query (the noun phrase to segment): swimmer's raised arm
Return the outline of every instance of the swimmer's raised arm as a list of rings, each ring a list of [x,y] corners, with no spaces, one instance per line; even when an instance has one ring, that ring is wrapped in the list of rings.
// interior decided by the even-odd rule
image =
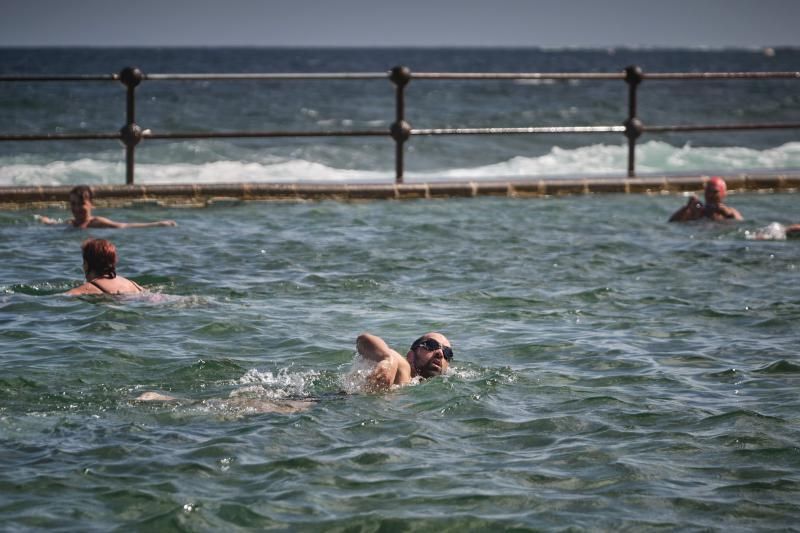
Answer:
[[[362,333],[357,339],[356,347],[359,354],[363,357],[377,363],[376,367],[368,379],[372,386],[378,388],[387,388],[393,385],[402,385],[410,382],[411,374],[411,369],[408,361],[397,352],[389,347],[385,341],[379,337],[368,333]]]
[[[383,339],[375,335],[368,333],[363,333],[358,336],[356,345],[358,352],[361,356],[373,361],[378,362],[390,357],[394,354],[400,355],[396,351],[392,350]]]
[[[669,218],[668,222],[680,222],[694,220],[702,216],[703,205],[697,196],[691,195],[685,205],[680,208]]]

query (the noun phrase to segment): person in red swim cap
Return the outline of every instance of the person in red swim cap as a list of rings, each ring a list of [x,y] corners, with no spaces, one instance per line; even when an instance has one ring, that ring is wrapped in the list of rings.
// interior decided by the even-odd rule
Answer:
[[[727,187],[725,181],[720,177],[711,177],[706,183],[705,190],[705,205],[694,194],[690,197],[686,205],[683,206],[670,217],[669,222],[679,222],[702,219],[708,219],[717,221],[729,219],[738,220],[743,220],[742,216],[735,208],[725,205],[723,202],[727,194]]]

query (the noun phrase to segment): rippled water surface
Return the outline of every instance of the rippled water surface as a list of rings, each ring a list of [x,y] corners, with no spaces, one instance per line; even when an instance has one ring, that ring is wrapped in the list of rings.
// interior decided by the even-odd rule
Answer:
[[[731,196],[730,200],[748,219],[742,223],[670,225],[664,222],[683,200],[677,197],[617,196],[528,199],[483,198],[458,200],[357,203],[254,204],[206,209],[97,210],[119,220],[177,219],[178,228],[75,231],[36,225],[31,212],[0,212],[0,517],[8,530],[229,530],[246,529],[475,531],[490,529],[654,530],[793,530],[800,521],[800,356],[799,240],[749,240],[747,234],[776,222],[800,222],[796,194]],[[370,330],[404,353],[413,338],[429,330],[443,331],[454,344],[455,358],[450,374],[386,393],[363,393],[354,346],[356,334]],[[151,289],[150,298],[78,299],[59,295],[81,281],[80,242],[89,235],[113,240],[121,255],[118,271]],[[134,401],[145,390],[175,395],[180,401],[165,404]]]

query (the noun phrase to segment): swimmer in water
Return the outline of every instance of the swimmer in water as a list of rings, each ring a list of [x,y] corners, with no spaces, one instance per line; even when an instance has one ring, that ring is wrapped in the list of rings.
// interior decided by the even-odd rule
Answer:
[[[745,236],[747,239],[762,240],[783,240],[795,238],[800,238],[800,224],[794,224],[785,226],[777,222],[774,222],[753,232],[745,231]]]
[[[271,413],[290,414],[308,410],[318,402],[314,399],[296,400],[286,399],[282,400],[266,399],[233,392],[228,399],[185,400],[172,396],[152,391],[148,391],[139,395],[134,401],[149,402],[167,402],[188,405],[202,405],[220,412],[228,412],[232,414],[252,414]]]
[[[358,336],[356,345],[358,353],[364,358],[378,363],[368,378],[369,385],[375,389],[387,389],[394,385],[406,385],[416,376],[427,378],[443,374],[448,370],[450,362],[453,357],[452,347],[448,339],[440,333],[430,332],[420,337],[413,342],[405,357],[389,347],[385,341],[379,337],[368,333],[364,333]]]
[[[719,177],[712,177],[707,182],[705,188],[705,205],[694,195],[690,197],[688,202],[670,217],[669,222],[680,222],[703,219],[707,219],[717,221],[731,219],[739,221],[744,219],[736,209],[726,205],[723,202],[727,194],[727,187],[725,181]]]
[[[65,293],[70,296],[85,295],[99,295],[108,294],[112,295],[131,294],[137,294],[146,291],[141,286],[134,282],[116,274],[117,255],[115,246],[107,240],[99,239],[89,239],[82,244],[83,268],[85,275],[86,283]]]
[[[378,363],[367,378],[368,388],[372,390],[386,390],[395,385],[406,385],[415,377],[429,378],[446,373],[453,356],[451,344],[445,336],[436,332],[430,332],[414,340],[404,359],[397,351],[390,348],[384,340],[377,336],[367,333],[359,334],[356,345],[360,357]],[[262,400],[255,398],[242,400],[233,396],[222,402],[228,407],[238,409],[244,407],[247,411],[256,413],[271,412],[289,413],[305,410],[314,405],[314,400]],[[135,400],[153,402],[173,402],[181,400],[173,396],[149,390],[139,395]]]
[[[65,223],[71,227],[80,229],[91,228],[138,228],[164,226],[177,226],[176,222],[172,220],[165,220],[143,223],[132,223],[116,222],[105,217],[95,216],[92,215],[93,203],[92,205],[93,193],[91,187],[84,185],[80,185],[75,187],[70,191],[69,200],[73,218]],[[62,221],[43,216],[37,215],[38,220],[43,223],[49,225],[62,224]]]

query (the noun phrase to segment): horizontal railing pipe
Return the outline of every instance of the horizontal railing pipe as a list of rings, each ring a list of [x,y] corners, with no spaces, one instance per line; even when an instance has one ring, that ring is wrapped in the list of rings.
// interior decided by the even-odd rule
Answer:
[[[459,73],[425,72],[416,72],[412,74],[412,78],[416,80],[622,80],[625,76],[624,72],[616,73],[498,73]]]
[[[355,130],[353,131],[275,131],[253,132],[220,132],[208,133],[204,132],[144,133],[142,138],[151,139],[197,139],[220,138],[291,138],[296,137],[300,138],[307,137],[385,137],[389,136],[389,132],[385,130]]]
[[[150,81],[273,81],[296,80],[386,80],[389,75],[388,73],[368,73],[245,73],[213,74],[191,73],[182,74],[178,73],[146,74],[144,79]]]
[[[725,79],[742,79],[746,80],[759,79],[800,79],[800,71],[796,72],[789,71],[787,72],[716,72],[694,73],[643,73],[641,78],[649,80],[702,80]]]
[[[145,74],[143,79],[150,81],[226,81],[237,80],[270,81],[293,80],[372,80],[387,79],[392,73],[386,72],[314,73],[157,73]],[[478,73],[455,72],[414,72],[411,77],[418,80],[526,80],[625,80],[625,72],[601,73],[523,73],[488,72]],[[643,73],[641,78],[649,80],[667,80],[760,79],[800,79],[800,71],[776,71],[774,72],[751,72]],[[86,81],[119,81],[119,74],[97,75],[0,75],[0,82]]]
[[[642,126],[643,132],[655,133],[678,132],[705,131],[725,131],[736,130],[740,131],[753,130],[793,129],[800,129],[800,123],[768,123],[764,124],[748,124],[686,125]]]
[[[384,130],[320,131],[247,131],[225,132],[177,132],[155,133],[146,130],[141,133],[143,139],[170,140],[229,138],[272,138],[337,137],[387,137],[391,134]],[[465,135],[585,134],[622,133],[626,130],[625,126],[543,126],[537,127],[429,128],[411,128],[410,136]],[[762,124],[699,125],[668,125],[642,126],[643,132],[656,133],[708,131],[800,129],[800,123],[766,123]],[[120,140],[120,133],[90,133],[82,134],[63,133],[59,134],[22,134],[0,135],[0,141],[59,141],[82,140]]]
[[[79,81],[83,82],[88,81],[119,81],[118,73],[108,75],[0,75],[0,82],[62,82]]]
[[[576,134],[617,133],[621,133],[625,131],[625,126],[565,126],[561,127],[555,126],[546,126],[542,127],[522,127],[514,128],[498,127],[476,128],[438,128],[418,129],[412,128],[410,131],[411,135],[418,136],[451,135],[484,135],[525,134],[561,134],[572,133]]]
[[[0,135],[0,141],[58,141],[97,140],[121,140],[121,135],[117,132],[115,133],[68,133],[46,134],[14,134]]]

